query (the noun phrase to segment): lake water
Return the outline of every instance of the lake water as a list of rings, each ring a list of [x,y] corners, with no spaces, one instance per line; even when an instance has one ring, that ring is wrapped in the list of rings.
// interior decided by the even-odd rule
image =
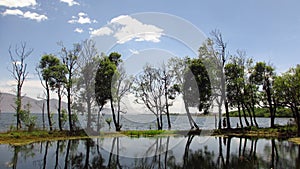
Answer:
[[[80,140],[72,140],[45,142],[35,143],[23,146],[0,145],[0,168],[15,168],[26,169],[45,168],[49,169],[62,168],[127,168],[131,169],[152,168],[183,168],[190,169],[194,168],[213,169],[229,168],[244,169],[256,168],[263,169],[268,169],[272,168],[281,169],[299,169],[300,165],[300,146],[287,141],[259,139],[233,138],[223,138],[219,137],[203,136],[185,137],[181,136],[175,137],[171,136],[167,137],[143,138],[132,138],[124,136],[125,137],[109,137]]]
[[[152,129],[156,129],[156,120],[154,115],[150,114],[135,115],[123,114],[121,117],[122,130],[137,130]],[[217,119],[213,116],[193,116],[194,119],[197,123],[201,129],[206,129],[210,130],[216,128],[216,121]],[[9,130],[11,126],[16,126],[16,118],[13,113],[0,113],[0,132]],[[181,115],[172,115],[171,117],[172,129],[177,130],[186,130],[190,129],[188,121],[187,116]],[[105,120],[112,117],[108,114],[101,116],[101,131],[114,131],[114,126],[112,121],[111,125],[111,130]],[[270,118],[257,118],[257,122],[260,127],[270,127]],[[37,117],[37,126],[35,127],[42,129],[43,125],[42,114],[31,114]],[[79,121],[78,126],[85,128],[86,126],[86,115],[79,115]],[[276,118],[275,121],[276,124],[284,125],[287,124],[290,118]],[[239,117],[231,117],[230,119],[232,127],[236,127],[239,122]],[[54,128],[58,129],[57,114],[54,114],[53,118],[54,120]],[[167,129],[167,120],[165,115],[163,118],[164,129]],[[48,123],[47,116],[45,113],[45,128],[48,129]],[[96,116],[94,116],[93,128],[96,128]],[[68,126],[66,122],[65,129],[68,129]],[[243,123],[245,127],[244,117]]]

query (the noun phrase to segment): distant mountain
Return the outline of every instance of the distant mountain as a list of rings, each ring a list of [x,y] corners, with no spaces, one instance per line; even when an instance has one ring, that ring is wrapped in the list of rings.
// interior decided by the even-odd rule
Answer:
[[[0,104],[0,108],[1,112],[14,113],[15,113],[15,108],[14,110],[15,104],[15,100],[16,96],[12,94],[8,93],[2,93]],[[33,113],[40,113],[42,112],[43,100],[39,100],[24,96],[22,99],[22,103],[23,107],[29,103],[31,106],[31,107],[30,111]],[[51,112],[56,113],[57,111],[58,100],[56,99],[51,99],[50,102],[50,108]],[[67,108],[67,103],[63,102],[62,103],[62,108]],[[45,114],[46,112],[46,101],[44,101],[45,103]]]

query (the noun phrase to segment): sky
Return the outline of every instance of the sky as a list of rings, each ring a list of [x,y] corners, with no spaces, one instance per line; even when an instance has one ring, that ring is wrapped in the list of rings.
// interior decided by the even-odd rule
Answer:
[[[212,30],[217,29],[221,31],[230,54],[235,54],[237,49],[246,51],[247,57],[251,57],[256,61],[264,61],[275,66],[277,72],[283,72],[300,63],[300,9],[300,1],[294,0],[281,1],[277,0],[228,0],[224,1],[216,0],[192,0],[188,1],[170,0],[154,0],[150,1],[132,0],[111,0],[107,1],[101,0],[0,0],[0,91],[13,93],[15,88],[13,78],[10,72],[11,63],[8,51],[9,45],[13,47],[21,42],[26,42],[28,49],[32,48],[33,52],[27,59],[29,75],[24,84],[23,92],[28,96],[35,98],[42,94],[42,89],[35,70],[42,55],[50,53],[58,55],[60,48],[56,42],[63,42],[66,47],[71,49],[73,43],[77,43],[87,39],[95,40],[99,52],[107,53],[114,51],[120,52],[124,58],[138,71],[143,62],[164,62],[158,58],[168,58],[174,56],[182,57],[186,56],[197,57],[197,50]]]

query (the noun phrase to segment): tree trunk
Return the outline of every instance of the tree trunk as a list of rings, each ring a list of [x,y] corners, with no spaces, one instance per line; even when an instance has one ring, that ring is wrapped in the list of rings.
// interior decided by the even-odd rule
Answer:
[[[17,101],[16,99],[17,105],[17,111],[16,109],[17,113],[16,111],[17,115],[17,130],[20,128],[22,128],[21,123],[20,117],[21,109],[22,102],[21,99],[21,90],[19,86],[19,85],[18,83],[17,90],[17,99],[16,97]]]
[[[229,112],[228,106],[229,108],[228,103],[226,98],[225,104],[226,118],[227,124],[227,128],[230,129],[231,129],[230,119]]]
[[[241,103],[242,107],[243,114],[245,121],[246,125],[249,127],[250,126],[246,116],[245,108],[243,104],[244,103]]]
[[[97,132],[101,131],[100,130],[100,113],[104,105],[101,105],[101,108],[100,106],[98,112],[97,117],[98,115],[97,120]]]
[[[46,82],[46,88],[47,102],[47,110],[48,120],[50,131],[52,131],[53,130],[52,125],[51,115],[50,108],[50,92],[47,80]]]
[[[67,103],[68,101],[67,106],[68,110],[69,122],[69,126],[71,133],[73,130],[72,118],[71,105],[71,89],[70,84],[68,84],[69,86],[67,88]]]
[[[62,121],[61,116],[62,118],[61,113],[61,90],[59,86],[58,88],[58,92],[57,90],[58,96],[58,122],[60,131],[62,131]]]
[[[88,113],[87,122],[87,130],[90,131],[91,131],[91,125],[92,127],[91,122],[91,103],[89,99],[88,98],[87,105],[87,115]]]
[[[184,101],[186,113],[187,113],[188,118],[191,128],[192,129],[196,127],[196,129],[199,129],[198,125],[196,124],[191,115],[187,104],[186,101]]]
[[[166,109],[166,113],[168,124],[168,128],[170,131],[171,127],[171,123],[170,119],[169,110],[168,98],[167,85],[166,81],[164,82],[165,92],[165,99]]]
[[[243,125],[241,117],[240,106],[239,101],[238,104],[238,111],[240,124],[241,128],[243,128]]]
[[[116,131],[120,131],[120,127],[116,120],[116,117],[113,104],[113,100],[111,96],[110,101],[111,108],[113,120],[115,127]]]

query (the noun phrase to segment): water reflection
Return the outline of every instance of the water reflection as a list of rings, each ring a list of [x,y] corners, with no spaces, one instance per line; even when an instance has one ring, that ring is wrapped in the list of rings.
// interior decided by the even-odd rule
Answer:
[[[275,140],[239,138],[205,137],[192,135],[184,137],[175,137],[171,136],[167,137],[143,138],[116,137],[108,138],[100,138],[80,140],[71,140],[36,143],[23,146],[0,145],[0,168],[49,168],[53,169],[84,168],[88,169],[105,168],[160,168],[164,169],[169,168],[214,168],[218,169],[241,168],[245,169],[256,168],[300,168],[300,146],[287,141]],[[203,143],[203,139],[208,140]]]

